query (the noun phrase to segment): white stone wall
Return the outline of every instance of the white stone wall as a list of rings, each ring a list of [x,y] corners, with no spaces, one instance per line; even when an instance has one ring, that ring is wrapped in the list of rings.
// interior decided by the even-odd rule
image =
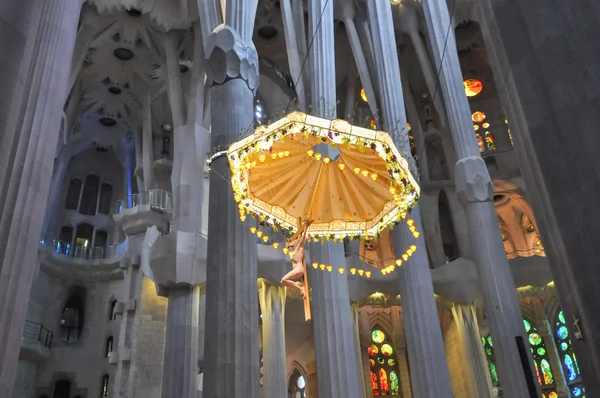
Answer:
[[[51,396],[55,381],[65,377],[72,382],[71,391],[73,395],[86,392],[88,397],[99,396],[102,377],[108,373],[112,384],[117,366],[109,364],[108,359],[104,356],[106,340],[109,336],[113,336],[113,348],[118,340],[120,317],[109,321],[110,303],[112,299],[121,300],[123,284],[122,280],[105,281],[71,280],[64,278],[53,278],[41,273],[34,283],[34,287],[30,301],[30,314],[35,317],[54,333],[50,359],[39,365],[35,382],[36,396],[45,393]],[[64,306],[70,294],[70,289],[75,286],[83,287],[85,291],[85,308],[83,326],[79,341],[67,344],[61,340],[60,321]]]

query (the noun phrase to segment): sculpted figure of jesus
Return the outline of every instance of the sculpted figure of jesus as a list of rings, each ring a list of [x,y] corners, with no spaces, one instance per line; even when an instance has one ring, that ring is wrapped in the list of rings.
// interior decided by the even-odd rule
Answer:
[[[299,291],[300,295],[304,299],[307,293],[304,286],[300,286],[294,281],[302,278],[305,270],[305,261],[304,257],[305,245],[307,237],[308,229],[312,222],[311,220],[306,220],[300,229],[290,238],[286,241],[286,247],[292,254],[291,256],[292,270],[281,279],[281,284]]]

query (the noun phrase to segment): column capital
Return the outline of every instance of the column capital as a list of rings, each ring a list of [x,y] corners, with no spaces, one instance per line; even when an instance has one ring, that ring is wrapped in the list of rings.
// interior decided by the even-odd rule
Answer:
[[[212,85],[220,85],[234,79],[241,79],[246,82],[250,90],[255,94],[258,87],[259,81],[259,62],[257,52],[254,45],[251,41],[246,42],[242,40],[238,32],[231,27],[225,24],[220,24],[208,38],[206,48],[206,55],[208,63],[207,76]]]
[[[490,202],[493,200],[494,190],[488,170],[482,158],[478,156],[470,156],[459,160],[455,166],[455,175],[456,189],[459,199],[464,206],[470,203],[485,202]]]

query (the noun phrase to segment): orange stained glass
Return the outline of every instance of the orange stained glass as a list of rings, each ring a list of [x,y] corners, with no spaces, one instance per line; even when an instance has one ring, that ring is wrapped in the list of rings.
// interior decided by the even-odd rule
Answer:
[[[387,373],[382,367],[379,372],[379,378],[382,394],[383,395],[389,395],[389,385],[388,380]]]
[[[484,152],[485,150],[485,145],[483,139],[479,133],[476,133],[476,136],[477,142],[480,152]]]
[[[495,142],[494,139],[493,135],[490,131],[486,131],[485,134],[485,139],[486,145],[488,150],[496,150]]]
[[[464,85],[465,93],[467,97],[473,97],[479,94],[483,89],[483,85],[481,81],[477,79],[467,79],[465,80],[464,81]]]
[[[475,111],[472,115],[472,119],[475,123],[479,123],[483,122],[486,118],[486,114],[480,111]]]
[[[364,102],[368,102],[368,99],[365,92],[364,88],[361,88],[360,93],[361,98]]]
[[[376,374],[372,371],[371,372],[371,379],[373,395],[375,396],[379,396],[378,379]]]

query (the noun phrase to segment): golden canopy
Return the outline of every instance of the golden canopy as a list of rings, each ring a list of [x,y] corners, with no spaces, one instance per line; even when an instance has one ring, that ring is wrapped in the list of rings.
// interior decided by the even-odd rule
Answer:
[[[323,239],[362,236],[376,236],[387,227],[405,217],[410,208],[415,207],[419,194],[419,188],[409,170],[407,161],[399,153],[388,133],[353,126],[343,120],[331,120],[319,118],[299,112],[294,112],[268,126],[259,126],[252,135],[231,145],[228,151],[234,195],[240,210],[240,218],[245,219],[247,212],[256,215],[270,224],[295,232],[305,217],[315,220],[308,230],[311,237]]]

